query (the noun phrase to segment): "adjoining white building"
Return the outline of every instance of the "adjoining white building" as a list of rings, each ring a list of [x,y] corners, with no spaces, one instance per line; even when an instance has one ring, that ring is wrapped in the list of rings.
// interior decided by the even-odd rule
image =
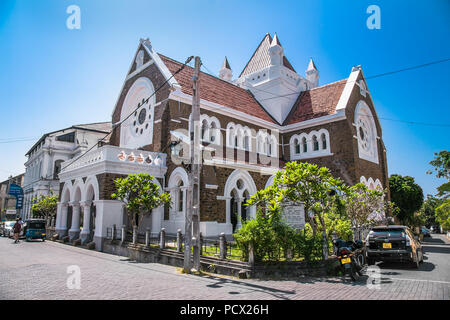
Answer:
[[[75,125],[64,129],[44,134],[29,150],[26,154],[28,158],[25,164],[26,170],[24,180],[24,204],[21,217],[28,220],[31,216],[31,210],[33,203],[33,199],[52,194],[59,195],[59,179],[58,175],[61,169],[62,162],[74,158],[87,151],[108,133],[111,129],[111,122],[96,123]]]

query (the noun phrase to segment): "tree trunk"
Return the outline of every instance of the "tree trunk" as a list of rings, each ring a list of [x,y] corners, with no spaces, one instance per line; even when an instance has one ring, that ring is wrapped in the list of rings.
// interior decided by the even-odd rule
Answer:
[[[323,249],[323,257],[325,261],[328,257],[328,253],[329,249],[328,244],[328,239],[326,233],[325,223],[322,215],[318,213],[319,220],[322,226],[323,230],[323,242],[324,240]]]

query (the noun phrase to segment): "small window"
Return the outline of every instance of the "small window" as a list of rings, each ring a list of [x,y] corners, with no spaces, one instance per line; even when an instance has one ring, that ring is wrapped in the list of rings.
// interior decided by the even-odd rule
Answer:
[[[62,164],[63,160],[56,160],[54,164],[54,170],[53,179],[56,180],[58,179],[58,174],[60,173],[61,169],[61,162]]]
[[[72,132],[64,135],[58,136],[56,138],[57,141],[71,142],[72,144],[75,140],[75,132]]]
[[[202,123],[201,132],[201,136],[204,141],[206,138],[206,134],[208,126],[208,124],[206,120],[203,120]]]
[[[302,142],[303,149],[303,153],[307,153],[308,151],[307,142],[305,137],[303,137]]]
[[[322,149],[324,149],[324,151],[327,147],[326,135],[324,134],[321,135],[322,145]]]
[[[296,154],[300,154],[300,145],[298,140],[296,139],[294,140],[295,152]]]
[[[249,136],[247,135],[245,135],[244,140],[244,149],[248,151],[249,151]]]
[[[183,201],[184,203],[183,194],[183,190],[181,188],[183,185],[183,181],[179,180],[181,181],[178,183],[179,190],[178,191],[178,211],[182,212],[183,210]]]
[[[210,141],[213,142],[214,142],[216,138],[217,128],[215,122],[212,122],[210,128]]]
[[[314,134],[312,141],[313,139],[313,149],[314,151],[318,151],[319,149],[319,143],[316,136]]]

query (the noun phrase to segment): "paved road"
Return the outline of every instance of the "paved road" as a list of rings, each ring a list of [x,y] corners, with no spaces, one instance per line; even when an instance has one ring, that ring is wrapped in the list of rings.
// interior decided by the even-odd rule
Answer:
[[[426,260],[419,270],[408,269],[401,265],[387,265],[379,264],[381,275],[378,286],[367,287],[367,275],[356,283],[340,278],[306,278],[295,281],[275,281],[241,280],[223,277],[185,275],[178,272],[176,268],[159,264],[146,264],[129,261],[125,258],[47,241],[15,244],[9,239],[0,237],[0,299],[160,299],[175,300],[180,299],[191,300],[204,299],[209,300],[232,299],[236,300],[259,299],[327,299],[331,300],[350,299],[449,299],[450,279],[450,242],[442,236],[433,235],[433,238],[425,243]],[[79,267],[80,275],[80,289],[76,288],[76,281],[69,281],[70,290],[67,284],[68,279],[73,280],[75,273],[68,273],[74,265]]]

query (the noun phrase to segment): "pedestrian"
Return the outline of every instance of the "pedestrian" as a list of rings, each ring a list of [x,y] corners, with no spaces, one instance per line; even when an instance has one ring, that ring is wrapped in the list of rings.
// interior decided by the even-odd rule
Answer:
[[[13,243],[19,243],[19,235],[22,228],[22,226],[18,217],[16,220],[16,222],[13,227],[14,236],[15,242]]]

